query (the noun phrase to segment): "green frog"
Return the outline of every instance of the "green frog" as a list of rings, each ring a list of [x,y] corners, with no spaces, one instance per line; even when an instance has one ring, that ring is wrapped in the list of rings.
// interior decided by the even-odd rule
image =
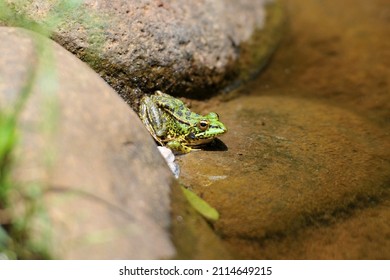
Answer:
[[[144,96],[141,100],[139,108],[139,116],[149,132],[160,145],[166,146],[172,150],[184,153],[189,153],[195,147],[211,142],[214,138],[227,132],[227,129],[223,123],[219,121],[219,117],[217,113],[211,112],[204,116],[198,114],[191,111],[182,101],[160,91],[156,91],[154,95]]]

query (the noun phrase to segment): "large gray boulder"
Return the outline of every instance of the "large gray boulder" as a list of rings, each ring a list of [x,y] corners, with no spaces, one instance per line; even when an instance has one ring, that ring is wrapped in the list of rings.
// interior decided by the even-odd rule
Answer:
[[[31,20],[50,25],[50,19],[58,15],[61,19],[54,29],[53,38],[67,49],[89,63],[135,110],[141,94],[153,92],[157,89],[181,96],[204,97],[224,88],[234,86],[249,78],[262,68],[275,48],[280,38],[283,21],[281,10],[276,0],[247,0],[165,1],[85,0],[81,6],[72,9],[66,6],[66,1],[55,4],[49,0],[33,0],[21,1],[8,0],[19,13],[26,14]]]

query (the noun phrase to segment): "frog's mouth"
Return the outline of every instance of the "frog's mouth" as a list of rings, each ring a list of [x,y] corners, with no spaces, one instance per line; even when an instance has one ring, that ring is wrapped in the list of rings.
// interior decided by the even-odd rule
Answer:
[[[214,138],[209,138],[211,139],[196,139],[189,141],[188,145],[193,146],[199,146],[207,144],[214,140]]]

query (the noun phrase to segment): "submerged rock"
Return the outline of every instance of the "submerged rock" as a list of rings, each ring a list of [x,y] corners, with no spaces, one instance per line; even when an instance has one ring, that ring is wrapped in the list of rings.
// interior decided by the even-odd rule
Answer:
[[[170,187],[173,181],[173,177],[150,136],[137,116],[107,84],[85,64],[54,42],[22,29],[0,27],[0,109],[4,112],[12,112],[30,75],[32,90],[22,109],[18,125],[20,139],[15,152],[13,188],[10,192],[13,225],[24,225],[24,251],[39,252],[49,258],[72,259],[145,259],[168,258],[175,256],[175,250],[170,238]],[[19,257],[31,258],[36,256],[27,253]]]
[[[17,1],[9,0],[19,12],[25,13],[34,20],[48,24],[51,16],[56,15],[60,16],[60,23],[54,30],[53,38],[67,49],[89,63],[135,110],[140,96],[146,92],[153,93],[156,89],[177,95],[199,97],[208,95],[227,86],[231,86],[249,77],[262,68],[275,48],[281,36],[283,17],[277,1],[271,0],[245,1],[223,0],[191,1],[129,1],[117,0],[83,1],[82,5],[72,9],[63,4],[53,5],[48,1],[27,0],[22,4]]]
[[[342,109],[298,98],[278,97],[243,97],[209,109],[218,112],[222,120],[229,128],[229,132],[221,138],[227,148],[220,149],[223,145],[216,143],[206,151],[191,153],[179,159],[181,166],[181,181],[220,212],[220,218],[214,225],[217,232],[244,257],[259,258],[283,258],[282,245],[276,255],[268,254],[262,250],[267,245],[267,241],[276,242],[284,237],[293,238],[297,232],[313,225],[322,226],[338,222],[358,208],[370,207],[388,196],[388,184],[390,176],[390,138],[380,128],[352,113]],[[350,222],[350,231],[368,231],[368,228],[363,229],[361,223]],[[372,246],[365,241],[364,246]]]

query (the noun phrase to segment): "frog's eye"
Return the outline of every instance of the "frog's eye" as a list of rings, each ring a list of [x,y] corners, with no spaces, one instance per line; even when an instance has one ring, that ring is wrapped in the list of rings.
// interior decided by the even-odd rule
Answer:
[[[199,125],[197,125],[199,129],[203,131],[207,130],[209,126],[209,122],[206,120],[202,120],[197,124]]]

